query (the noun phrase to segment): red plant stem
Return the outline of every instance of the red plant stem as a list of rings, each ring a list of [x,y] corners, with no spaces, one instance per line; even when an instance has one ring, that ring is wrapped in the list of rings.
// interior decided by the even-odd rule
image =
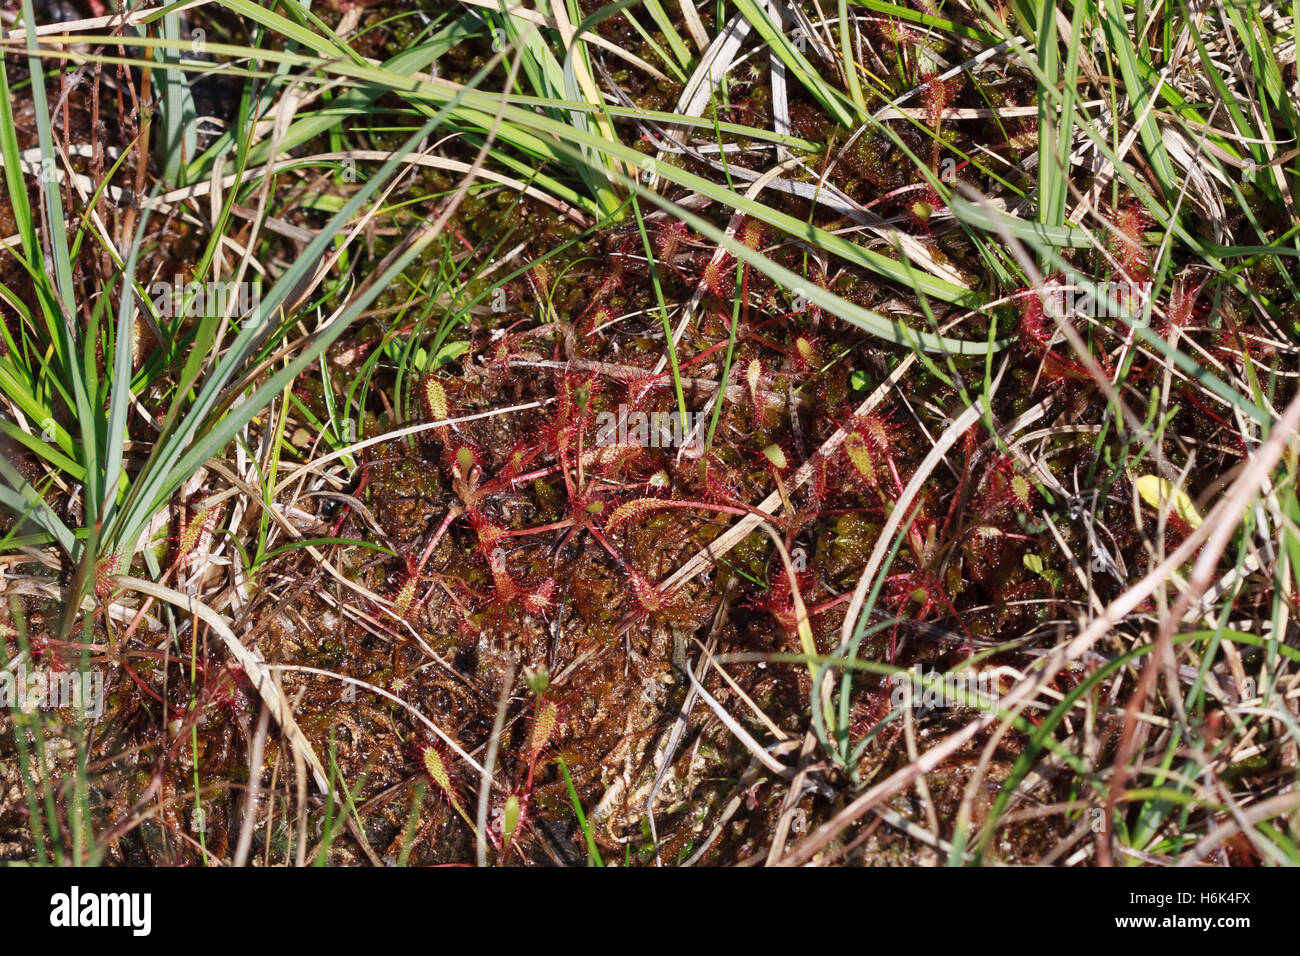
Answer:
[[[958,487],[952,497],[950,507],[944,522],[944,532],[951,528],[956,517],[956,512],[959,504],[965,496],[966,489],[969,482],[971,464],[974,451],[972,443],[967,439],[964,449],[965,453],[961,478]],[[973,433],[972,429],[968,429],[964,437],[968,439]]]
[[[119,659],[119,663],[128,674],[137,686],[143,691],[156,700],[166,708],[166,704],[164,700],[141,680],[126,662],[125,659]]]
[[[559,450],[560,466],[560,471],[565,484],[566,494],[569,501],[576,499],[576,490],[569,472],[566,450],[562,446]]]
[[[444,576],[435,574],[431,576],[433,580],[428,590],[420,601],[420,606],[423,607],[433,595],[435,589],[441,587],[443,591],[452,601],[460,611],[464,620],[469,623],[470,612],[444,580]]]
[[[65,647],[74,649],[80,651],[84,649],[106,653],[107,649],[104,645],[92,643],[88,644],[72,641],[66,641],[54,638],[45,638],[44,645],[48,647]]]
[[[792,359],[796,358],[791,351],[769,339],[757,334],[752,330],[747,332],[738,332],[736,339],[737,344],[750,340],[756,341]],[[713,354],[726,348],[730,344],[730,339],[724,339],[699,353],[679,366],[683,370],[698,364]],[[802,314],[797,312],[791,312],[773,318],[763,323],[756,324],[751,328],[756,329],[781,319],[793,317]],[[748,307],[746,303],[742,324],[747,323]],[[729,324],[730,316],[721,315]],[[657,378],[666,378],[666,373],[656,377]],[[747,271],[745,281],[742,285],[747,284]]]
[[[575,523],[572,517],[544,525],[518,529],[510,529],[503,532],[499,537],[514,537],[534,535],[571,527]]]
[[[602,545],[615,561],[621,569],[625,563],[622,557],[609,543],[602,532],[590,521],[585,521],[584,525],[596,541]]]
[[[792,360],[796,359],[795,355],[792,351],[765,337],[751,331],[746,337],[786,356]]]
[[[728,344],[728,340],[724,340],[709,347],[688,360],[680,364],[679,369],[684,370],[698,364],[713,354],[725,348]],[[737,336],[737,342],[741,341],[745,336]],[[656,379],[666,378],[666,375],[659,375]]]
[[[577,471],[577,489],[582,490],[586,484],[585,479],[583,461],[583,445],[586,411],[584,407],[580,412],[578,417],[576,441],[577,453],[576,457]]]
[[[557,471],[560,466],[556,465],[511,477],[497,476],[480,486],[478,496],[483,497],[497,493],[506,487],[526,481],[530,481],[545,477]]]
[[[421,574],[433,551],[453,520],[463,512],[458,507],[451,507],[434,535],[426,547],[417,564],[415,570],[417,574]]]
[[[852,592],[847,592],[822,604],[807,609],[807,614],[809,618],[824,613],[835,606],[848,600],[852,597]]]
[[[748,287],[749,267],[748,263],[742,261],[741,266],[741,293],[742,315],[741,317],[742,325],[747,326],[750,324],[750,302],[748,292]]]
[[[1177,382],[1178,391],[1191,401],[1200,411],[1210,418],[1218,423],[1228,431],[1235,434],[1233,427],[1223,418],[1212,410],[1183,384]]]
[[[359,498],[369,481],[371,467],[367,464],[362,466],[360,479],[352,497]],[[352,509],[352,505],[346,502],[332,530],[332,537],[338,537],[345,521]]]

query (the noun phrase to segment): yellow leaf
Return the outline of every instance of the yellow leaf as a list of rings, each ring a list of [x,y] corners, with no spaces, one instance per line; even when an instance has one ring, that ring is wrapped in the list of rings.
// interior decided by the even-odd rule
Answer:
[[[1202,520],[1191,499],[1186,492],[1161,477],[1153,475],[1144,475],[1135,479],[1135,485],[1140,496],[1149,506],[1158,511],[1167,506],[1169,512],[1179,517],[1195,530],[1201,524]]]

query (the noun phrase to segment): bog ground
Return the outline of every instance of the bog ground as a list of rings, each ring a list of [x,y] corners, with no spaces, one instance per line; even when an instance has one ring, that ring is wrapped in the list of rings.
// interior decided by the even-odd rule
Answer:
[[[172,865],[1288,865],[1298,862],[1300,474],[1297,9],[1282,3],[685,1],[200,2],[158,6],[4,0],[0,105],[0,515],[0,861]]]

